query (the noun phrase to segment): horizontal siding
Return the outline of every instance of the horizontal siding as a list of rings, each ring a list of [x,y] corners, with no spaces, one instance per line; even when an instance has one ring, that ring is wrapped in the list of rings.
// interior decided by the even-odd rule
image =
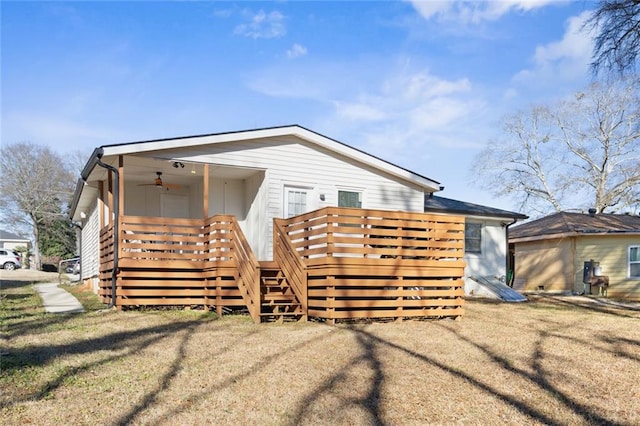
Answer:
[[[582,285],[582,274],[584,262],[592,259],[600,263],[602,274],[609,277],[610,285],[608,291],[609,297],[619,297],[633,299],[640,299],[640,280],[636,279],[632,279],[628,277],[628,247],[632,245],[640,245],[640,237],[636,236],[614,235],[607,235],[605,236],[584,236],[578,239],[576,246],[576,271],[575,282]]]
[[[261,219],[266,221],[266,235],[269,239],[268,247],[261,260],[272,258],[271,235],[273,231],[272,218],[283,217],[283,201],[284,187],[288,185],[305,187],[311,190],[310,210],[328,206],[337,206],[337,198],[338,190],[343,188],[363,191],[363,207],[373,209],[394,210],[414,212],[423,212],[424,193],[422,188],[409,182],[385,175],[381,175],[379,170],[357,164],[346,158],[338,157],[333,153],[297,140],[279,139],[228,143],[201,147],[196,150],[187,150],[174,153],[184,159],[204,163],[256,168],[266,170],[265,179],[266,215]],[[245,229],[253,224],[247,223]],[[322,193],[324,200],[319,199]]]
[[[577,289],[574,285],[573,239],[557,239],[548,241],[515,244],[515,274],[514,287],[520,290],[533,291],[542,288],[546,291],[563,291],[582,290],[582,282]]]
[[[465,270],[465,277],[485,277],[489,276],[498,278],[502,276],[506,276],[506,240],[505,229],[499,222],[489,221],[483,221],[467,219],[467,222],[480,223],[483,225],[481,243],[482,241],[481,253],[465,253],[465,260],[467,264]]]
[[[97,207],[97,202],[95,202],[83,225],[82,231],[81,252],[81,266],[82,278],[84,279],[98,276],[99,264],[99,211]]]
[[[295,142],[267,140],[268,141],[250,141],[239,143],[214,145],[206,147],[206,151],[180,152],[180,156],[195,161],[244,167],[250,167],[268,170],[269,178],[269,198],[274,205],[268,208],[282,210],[282,184],[291,183],[317,188],[318,193],[325,193],[327,197],[318,207],[337,204],[337,188],[342,186],[366,189],[365,200],[367,208],[412,211],[423,211],[423,190],[416,185],[409,187],[409,182],[402,182],[389,176],[381,176],[377,170],[361,167],[344,158],[338,158],[323,150],[301,143]]]

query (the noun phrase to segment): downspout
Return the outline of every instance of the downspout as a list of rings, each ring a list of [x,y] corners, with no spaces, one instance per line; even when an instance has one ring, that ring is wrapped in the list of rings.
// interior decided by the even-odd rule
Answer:
[[[83,269],[82,263],[83,265],[82,258],[82,232],[83,228],[81,223],[73,222],[72,220],[71,225],[79,229],[80,231],[78,234],[78,254],[80,267],[79,270],[79,279],[81,283],[82,281],[82,267]]]
[[[506,252],[506,270],[507,274],[505,282],[507,286],[511,287],[515,276],[515,257],[514,259],[513,272],[511,277],[509,279],[509,261],[510,257],[509,238],[509,228],[516,223],[518,219],[513,219],[512,222],[505,225]]]
[[[101,159],[103,152],[101,148],[96,154],[96,164],[113,172],[115,177],[114,182],[113,207],[114,221],[114,246],[113,248],[114,254],[112,276],[111,301],[108,306],[109,309],[115,306],[116,296],[116,289],[118,268],[119,250],[119,173],[118,169],[108,164],[102,162]]]

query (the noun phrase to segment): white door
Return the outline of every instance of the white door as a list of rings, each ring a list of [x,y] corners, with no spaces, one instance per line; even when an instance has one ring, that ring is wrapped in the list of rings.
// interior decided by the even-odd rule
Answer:
[[[302,187],[285,186],[284,191],[284,217],[288,218],[305,213],[310,211],[310,197],[311,189]]]

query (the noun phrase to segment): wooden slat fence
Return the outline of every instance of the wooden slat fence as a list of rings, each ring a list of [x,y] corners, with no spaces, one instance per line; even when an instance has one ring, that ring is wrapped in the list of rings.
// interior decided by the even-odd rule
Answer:
[[[276,219],[274,228],[287,235],[291,246],[303,260],[306,280],[308,316],[331,320],[362,318],[392,318],[398,320],[407,317],[460,317],[463,313],[464,217],[358,209],[325,208],[289,219]],[[275,245],[274,256],[279,259],[279,252],[286,245]]]
[[[184,306],[195,305],[214,306],[220,314],[223,307],[247,307],[255,321],[259,321],[259,266],[234,217],[229,215],[217,215],[203,220],[129,216],[121,216],[120,223],[119,271],[117,277],[117,306]],[[107,227],[101,233],[101,254],[101,277],[100,295],[105,303],[111,299],[111,275],[113,268],[113,227]]]
[[[464,217],[360,209],[324,208],[294,218],[274,220],[274,260],[297,298],[301,318],[316,317],[331,321],[362,318],[459,317],[463,314]],[[213,307],[221,314],[223,307],[246,307],[255,321],[260,322],[260,267],[234,216],[217,215],[204,220],[122,216],[119,223],[119,267],[116,284],[117,293],[116,306],[191,305]],[[100,235],[100,298],[105,303],[111,301],[111,280],[115,256],[113,226],[102,228]]]

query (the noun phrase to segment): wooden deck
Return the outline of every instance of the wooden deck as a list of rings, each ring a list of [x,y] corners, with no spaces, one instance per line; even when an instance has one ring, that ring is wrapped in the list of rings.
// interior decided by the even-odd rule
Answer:
[[[293,218],[274,220],[274,258],[272,262],[257,262],[234,216],[219,215],[203,220],[121,216],[119,224],[119,247],[115,305],[119,307],[152,306],[202,306],[222,314],[225,308],[246,308],[254,321],[318,318],[330,321],[364,318],[400,320],[413,317],[459,317],[463,315],[464,221],[463,217],[357,209],[325,208]],[[104,303],[110,302],[114,262],[114,236],[112,227],[104,227],[100,240],[100,295]]]

